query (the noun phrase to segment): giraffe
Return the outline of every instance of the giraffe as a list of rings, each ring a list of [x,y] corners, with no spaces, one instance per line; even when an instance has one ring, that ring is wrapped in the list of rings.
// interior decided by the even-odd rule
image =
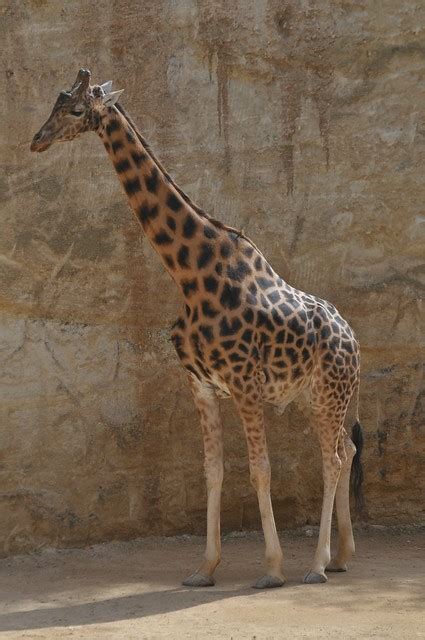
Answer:
[[[215,585],[213,574],[220,561],[220,505],[223,476],[223,453],[219,398],[232,397],[244,429],[248,451],[250,478],[257,494],[265,543],[265,574],[253,585],[258,588],[280,587],[284,584],[283,555],[276,529],[270,494],[271,471],[267,447],[263,411],[264,403],[270,403],[282,411],[294,399],[302,403],[317,434],[322,454],[323,498],[318,542],[312,565],[303,580],[307,585],[327,581],[326,571],[345,571],[354,549],[349,503],[350,477],[352,463],[356,499],[361,499],[362,468],[360,460],[362,433],[358,417],[359,393],[359,345],[349,325],[329,302],[295,288],[280,278],[257,247],[245,234],[210,217],[179,188],[156,157],[131,118],[118,102],[122,91],[112,91],[112,82],[90,86],[91,73],[81,68],[71,89],[60,93],[48,119],[33,139],[30,150],[42,153],[55,142],[71,140],[89,130],[97,133],[112,161],[133,212],[183,297],[182,310],[171,331],[171,338],[178,357],[186,373],[200,419],[204,448],[204,465],[207,489],[207,537],[204,558],[198,569],[182,582],[188,587]],[[344,427],[347,408],[353,394],[356,398],[356,422],[350,439]],[[330,552],[331,519],[335,501],[338,526],[338,548],[332,559]]]

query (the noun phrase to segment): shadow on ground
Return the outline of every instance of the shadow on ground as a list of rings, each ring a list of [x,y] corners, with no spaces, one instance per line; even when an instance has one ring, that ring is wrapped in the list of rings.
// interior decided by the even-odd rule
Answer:
[[[329,613],[354,612],[360,615],[372,607],[375,612],[384,611],[402,601],[403,612],[422,610],[425,592],[423,581],[425,536],[421,534],[407,537],[363,536],[359,539],[358,556],[348,574],[331,574],[326,585],[301,585],[301,568],[312,551],[315,541],[302,539],[286,541],[288,583],[282,589],[260,592],[250,587],[261,567],[255,557],[261,553],[260,539],[240,539],[225,543],[225,555],[231,557],[218,572],[218,586],[205,589],[190,589],[179,586],[181,566],[187,563],[194,552],[193,546],[162,541],[154,545],[126,546],[105,545],[100,553],[90,558],[87,551],[60,552],[52,557],[13,559],[2,563],[0,631],[17,631],[99,624],[147,618],[221,602],[223,607],[237,604],[252,611],[253,605],[276,603],[283,614],[284,609],[315,610],[326,609]],[[201,550],[198,542],[195,550]]]

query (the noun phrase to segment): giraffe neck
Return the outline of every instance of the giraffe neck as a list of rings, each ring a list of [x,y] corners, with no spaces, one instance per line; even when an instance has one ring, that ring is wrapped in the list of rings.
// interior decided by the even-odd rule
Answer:
[[[169,177],[136,132],[131,123],[122,112],[113,107],[103,115],[98,132],[111,159],[128,199],[129,203],[151,244],[160,257],[165,267],[182,290],[185,297],[189,298],[194,285],[196,268],[213,253],[212,245],[219,232],[212,221],[198,212],[195,207],[185,201],[185,195],[171,182]]]

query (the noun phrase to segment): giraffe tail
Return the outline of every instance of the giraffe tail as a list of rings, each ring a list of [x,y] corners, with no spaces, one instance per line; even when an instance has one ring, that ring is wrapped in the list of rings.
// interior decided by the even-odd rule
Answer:
[[[363,434],[363,430],[359,420],[359,390],[360,382],[358,378],[356,393],[356,421],[352,428],[352,434],[351,438],[356,448],[356,452],[352,461],[351,482],[351,486],[355,500],[356,512],[360,516],[364,513],[364,499],[362,487],[364,476],[361,458],[364,443]]]
[[[356,453],[353,459],[351,475],[351,485],[355,500],[356,510],[359,516],[362,515],[364,508],[364,499],[362,487],[364,477],[363,468],[361,457],[363,446],[363,436],[361,424],[357,421],[352,428],[352,434],[351,438],[356,448]]]

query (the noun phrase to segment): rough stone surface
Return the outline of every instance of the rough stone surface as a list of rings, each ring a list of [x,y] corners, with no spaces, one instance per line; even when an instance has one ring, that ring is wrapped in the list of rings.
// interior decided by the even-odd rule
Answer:
[[[201,440],[195,409],[167,333],[179,307],[178,294],[134,220],[100,142],[91,134],[37,156],[29,152],[29,140],[45,119],[59,90],[70,86],[79,67],[88,65],[97,81],[111,80],[126,91],[123,101],[180,185],[214,217],[246,230],[288,282],[333,301],[355,329],[362,345],[361,415],[366,434],[364,462],[367,517],[375,523],[423,521],[425,480],[423,299],[425,270],[425,4],[413,0],[399,1],[255,0],[146,0],[142,3],[117,0],[63,3],[46,0],[4,1],[1,8],[1,203],[0,265],[1,351],[0,553],[7,554],[48,545],[60,546],[144,535],[205,531],[205,496]],[[321,501],[320,454],[314,435],[296,409],[290,408],[282,418],[267,410],[268,434],[273,472],[273,496],[278,528],[318,522]],[[258,508],[249,480],[243,434],[230,404],[224,404],[226,464],[223,510],[223,529],[259,527]]]

